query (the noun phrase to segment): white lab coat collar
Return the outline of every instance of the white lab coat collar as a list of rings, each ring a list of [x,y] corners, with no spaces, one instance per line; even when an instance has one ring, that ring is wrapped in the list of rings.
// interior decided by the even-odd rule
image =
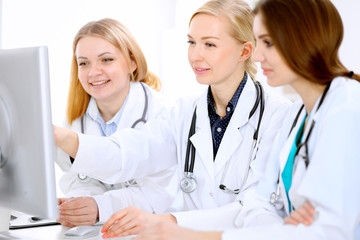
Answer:
[[[123,112],[128,114],[121,117],[119,121],[118,128],[124,128],[129,126],[129,122],[133,123],[142,117],[145,105],[145,101],[146,101],[145,95],[141,85],[139,84],[143,84],[146,90],[149,90],[146,88],[148,88],[146,84],[138,82],[130,82],[130,89],[128,95],[128,100],[123,111]],[[147,119],[147,115],[146,114],[145,119]]]
[[[214,169],[218,169],[218,171],[223,171],[223,167],[231,156],[239,146],[241,143],[242,137],[239,128],[243,126],[248,122],[254,126],[257,122],[258,116],[258,110],[250,120],[248,118],[250,112],[255,102],[256,96],[256,90],[252,79],[249,77],[240,97],[226,131],[224,135],[215,160],[215,164],[213,161],[213,145],[209,119],[208,115],[207,96],[207,91],[205,91],[198,101],[197,108],[196,132],[190,139],[198,153],[199,154],[204,166],[212,181],[215,179],[214,174],[218,174],[218,172],[214,172]],[[233,141],[233,139],[240,139],[240,141]]]
[[[255,129],[255,123],[257,123],[258,117],[258,112],[249,120],[248,115],[249,117],[250,112],[254,105],[256,98],[256,91],[255,86],[252,80],[249,75],[249,77],[246,84],[241,94],[231,119],[223,137],[222,141],[217,153],[215,161],[215,165],[217,170],[222,171],[223,167],[242,142],[243,138],[239,129],[248,123],[252,125]],[[239,139],[239,141],[235,141],[232,139]]]
[[[126,104],[124,107],[123,111],[126,115],[121,116],[120,120],[119,120],[117,128],[120,129],[128,127],[131,122],[130,126],[142,116],[145,105],[145,95],[143,90],[140,84],[144,84],[140,82],[130,82],[130,88],[127,99],[128,99]],[[95,135],[101,135],[101,131],[98,126],[97,122],[90,120],[88,116],[84,118],[84,128],[86,134]],[[145,83],[144,86],[147,91],[149,90],[147,85]],[[144,118],[147,119],[147,114]],[[140,123],[137,127],[142,125]],[[96,104],[94,99],[95,106]],[[80,125],[79,128],[80,130]]]

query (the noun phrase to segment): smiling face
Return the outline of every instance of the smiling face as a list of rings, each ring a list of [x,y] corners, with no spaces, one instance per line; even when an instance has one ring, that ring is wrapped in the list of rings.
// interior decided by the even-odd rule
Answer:
[[[227,83],[235,81],[239,82],[242,78],[244,69],[243,61],[247,59],[241,59],[244,46],[234,39],[230,34],[231,29],[229,20],[224,17],[219,17],[206,14],[197,14],[192,20],[189,28],[188,37],[189,42],[188,53],[188,60],[196,76],[197,81],[202,84],[215,85],[227,85]]]
[[[263,71],[263,73],[267,78],[269,85],[274,87],[289,84],[293,86],[299,81],[299,77],[296,73],[291,70],[279,53],[276,47],[273,43],[271,38],[266,28],[263,23],[261,12],[255,16],[253,30],[257,44],[255,51],[253,55],[253,60],[261,63],[261,67]]]
[[[80,39],[76,46],[76,57],[78,65],[78,77],[85,91],[96,99],[97,103],[110,103],[118,101],[120,99],[125,99],[128,93],[130,82],[130,73],[136,69],[136,65],[133,63],[130,69],[123,53],[113,45],[104,39],[97,37],[88,36]]]

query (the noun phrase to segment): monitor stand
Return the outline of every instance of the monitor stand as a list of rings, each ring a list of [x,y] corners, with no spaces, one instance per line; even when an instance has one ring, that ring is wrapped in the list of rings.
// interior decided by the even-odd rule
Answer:
[[[11,210],[0,207],[0,232],[8,231],[9,230],[9,226]]]
[[[29,239],[28,237],[24,236],[20,236],[10,232],[9,229],[10,218],[11,214],[11,210],[0,207],[0,240],[17,239],[26,240],[24,239]]]

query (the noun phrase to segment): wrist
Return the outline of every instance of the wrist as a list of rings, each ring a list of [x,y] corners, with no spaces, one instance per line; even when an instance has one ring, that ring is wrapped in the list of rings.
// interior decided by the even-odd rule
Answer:
[[[158,215],[158,220],[162,222],[175,223],[177,224],[177,221],[175,216],[171,214],[158,214],[157,217]]]
[[[79,138],[77,133],[69,129],[65,128],[63,128],[62,131],[62,133],[58,142],[58,147],[68,154],[70,156],[74,158],[75,158],[78,149],[79,143]]]

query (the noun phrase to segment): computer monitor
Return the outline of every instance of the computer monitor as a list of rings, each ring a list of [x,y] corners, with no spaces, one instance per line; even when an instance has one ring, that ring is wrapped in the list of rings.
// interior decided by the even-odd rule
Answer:
[[[54,161],[55,157],[55,148],[51,112],[50,90],[48,60],[48,49],[44,46],[14,49],[0,49],[0,208],[18,211],[40,217],[58,219],[58,204],[56,196],[55,169]],[[10,216],[3,215],[8,225]]]

